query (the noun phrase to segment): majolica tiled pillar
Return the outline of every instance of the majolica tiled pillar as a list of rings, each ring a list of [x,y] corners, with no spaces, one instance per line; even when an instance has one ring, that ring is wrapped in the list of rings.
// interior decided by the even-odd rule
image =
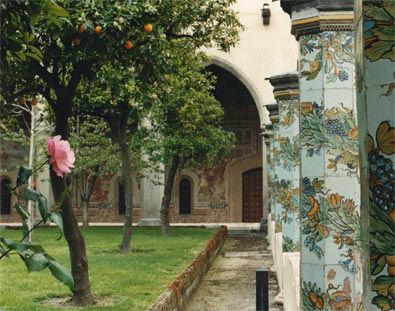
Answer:
[[[272,200],[274,189],[274,185],[273,180],[274,176],[274,172],[272,160],[273,157],[272,152],[272,138],[273,134],[272,130],[274,125],[270,124],[265,124],[262,130],[263,141],[264,141],[266,148],[266,161],[267,183],[267,215],[267,240],[269,243],[269,248],[273,248],[275,232],[274,227],[275,227],[273,223],[274,218],[272,218],[273,210],[273,205]]]
[[[276,301],[282,302],[283,298],[282,267],[282,220],[281,222],[282,207],[281,203],[277,198],[279,190],[279,183],[278,172],[281,171],[281,164],[278,157],[280,150],[280,146],[277,137],[279,129],[279,107],[278,103],[274,103],[265,106],[269,112],[269,117],[272,124],[271,147],[270,152],[271,172],[272,170],[271,179],[272,186],[271,201],[271,217],[274,223],[275,232],[273,240],[272,251],[274,264],[276,271],[280,292],[276,297]]]
[[[282,252],[281,260],[278,260],[277,269],[281,269],[282,280],[278,282],[282,282],[284,310],[296,310],[298,305],[299,299],[300,241],[300,207],[299,198],[300,192],[299,188],[300,180],[300,150],[299,127],[299,98],[298,73],[291,73],[267,78],[274,88],[273,92],[278,105],[278,116],[277,131],[273,133],[276,149],[275,163],[277,180],[276,181],[276,193],[275,198],[279,213],[277,217],[281,223],[282,238],[280,247]]]
[[[356,74],[358,119],[361,150],[361,168],[363,231],[364,249],[370,258],[370,265],[366,265],[366,275],[371,276],[365,280],[364,301],[365,309],[370,311],[389,310],[395,310],[395,164],[395,38],[395,2],[383,0],[372,1],[360,0],[355,2],[356,38]]]
[[[299,98],[298,73],[293,73],[267,78],[274,88],[273,92],[278,105],[278,111],[279,119],[277,125],[277,131],[273,133],[277,148],[275,161],[277,178],[276,185],[276,203],[279,207],[282,233],[282,248],[283,252],[294,252],[300,250],[299,193],[300,160],[299,121]]]
[[[300,192],[301,216],[301,299],[302,310],[359,310],[362,306],[362,285],[363,277],[361,261],[361,236],[358,129],[357,129],[354,72],[354,59],[353,0],[282,0],[281,4],[284,10],[292,16],[292,31],[299,43],[299,68],[300,106],[301,178]]]

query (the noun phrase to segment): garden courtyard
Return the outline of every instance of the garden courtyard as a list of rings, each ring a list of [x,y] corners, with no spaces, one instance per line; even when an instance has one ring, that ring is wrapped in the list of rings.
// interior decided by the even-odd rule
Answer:
[[[173,228],[171,237],[162,236],[160,228],[133,228],[133,235],[132,252],[128,254],[120,254],[117,250],[122,231],[122,227],[97,227],[83,230],[87,245],[87,253],[89,260],[92,291],[95,297],[96,304],[90,307],[84,307],[84,310],[147,310],[175,279],[205,247],[218,230],[214,229],[194,228]],[[41,272],[27,272],[26,267],[16,254],[11,254],[9,259],[3,258],[0,268],[1,282],[0,286],[2,293],[8,293],[0,296],[0,309],[5,310],[25,311],[56,310],[78,310],[67,304],[67,300],[71,298],[69,289],[51,276],[48,270]],[[34,232],[34,242],[40,244],[54,257],[69,268],[69,258],[67,243],[63,240],[57,241],[59,230],[55,228],[40,228]],[[20,239],[21,231],[13,229],[1,230],[1,236],[16,240]]]

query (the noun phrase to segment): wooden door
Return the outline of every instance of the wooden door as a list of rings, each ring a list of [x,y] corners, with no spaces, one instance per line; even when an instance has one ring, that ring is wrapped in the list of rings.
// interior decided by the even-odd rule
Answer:
[[[243,173],[242,180],[242,192],[243,197],[242,218],[242,222],[260,222],[263,214],[263,208],[262,185],[262,168],[256,168]]]

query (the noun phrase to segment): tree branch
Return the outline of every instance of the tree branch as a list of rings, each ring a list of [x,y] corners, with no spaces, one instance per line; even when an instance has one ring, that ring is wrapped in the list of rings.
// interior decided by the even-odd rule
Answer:
[[[37,74],[51,87],[54,89],[58,89],[60,86],[60,84],[56,76],[50,72],[42,66],[38,64],[34,67],[36,67]]]

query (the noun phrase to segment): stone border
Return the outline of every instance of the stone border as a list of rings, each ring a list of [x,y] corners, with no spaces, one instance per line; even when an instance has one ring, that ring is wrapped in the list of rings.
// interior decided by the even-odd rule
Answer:
[[[204,275],[208,270],[221,249],[227,237],[228,233],[227,227],[223,226],[219,231],[209,242],[206,247],[192,262],[175,280],[168,288],[165,292],[161,294],[155,303],[147,310],[152,311],[175,311],[185,306],[193,291],[199,284]]]

